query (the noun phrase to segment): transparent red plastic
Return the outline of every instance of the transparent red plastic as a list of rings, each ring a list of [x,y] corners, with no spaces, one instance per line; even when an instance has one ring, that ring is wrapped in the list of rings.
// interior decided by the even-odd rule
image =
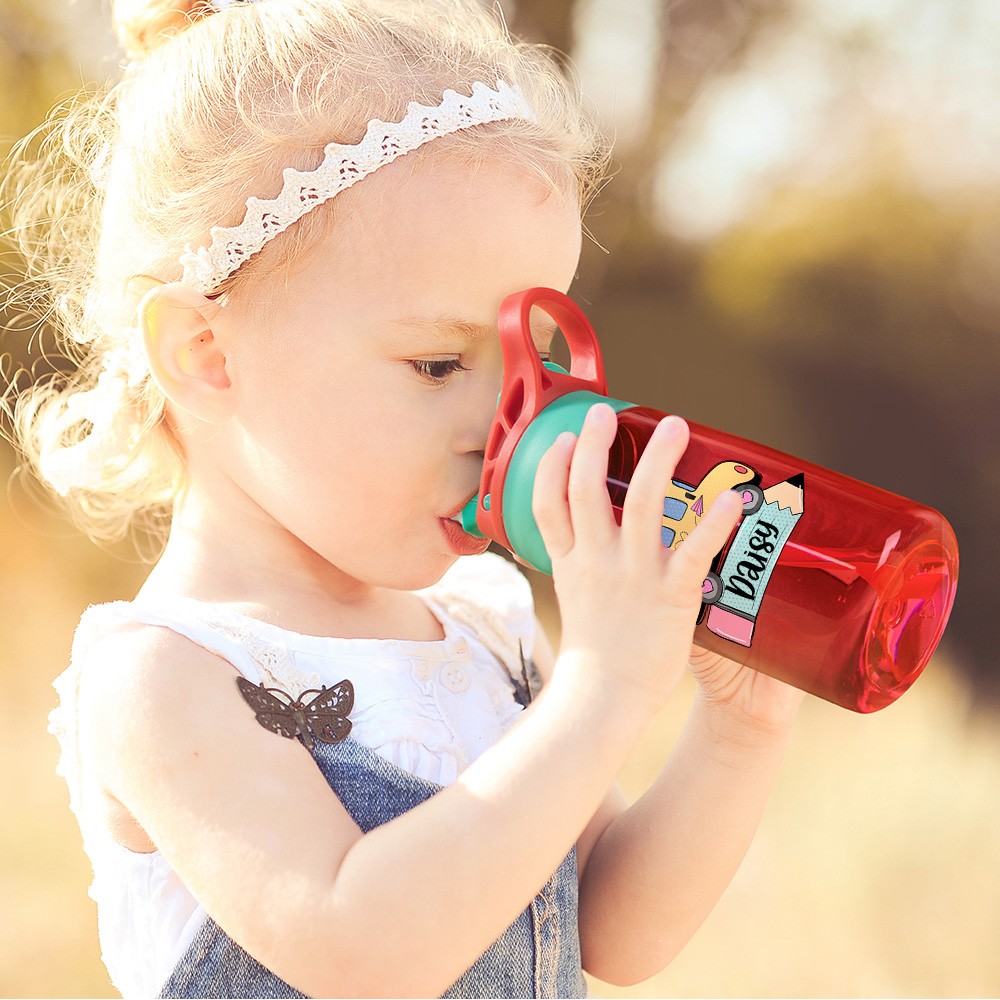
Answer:
[[[801,513],[774,561],[747,646],[710,629],[712,616],[726,618],[724,603],[704,607],[695,637],[696,643],[849,709],[867,713],[883,708],[904,693],[924,668],[943,633],[954,600],[958,568],[957,541],[948,523],[937,511],[868,484],[739,437],[690,422],[691,441],[675,473],[675,480],[696,487],[719,463],[741,462],[756,474],[763,488],[801,480]],[[663,412],[645,406],[619,412],[619,431],[610,456],[608,480],[612,503],[618,517],[631,472]],[[725,568],[741,566],[731,546],[740,539],[738,527],[713,565],[727,587]],[[758,555],[742,567],[749,578],[762,559]],[[736,576],[741,596],[748,585]]]
[[[873,712],[897,700],[923,670],[942,637],[955,597],[959,561],[956,537],[942,514],[916,502],[732,434],[689,422],[692,437],[665,498],[660,541],[676,549],[724,489],[741,492],[745,514],[714,561],[703,588],[703,605],[694,637],[698,644],[858,713]],[[618,433],[609,455],[608,490],[618,519],[634,468],[664,411],[608,398],[597,335],[574,301],[553,289],[535,288],[507,297],[498,314],[505,382],[488,439],[475,517],[480,532],[511,550],[524,563],[545,569],[548,559],[530,509],[534,472],[541,455],[561,430],[579,431],[585,411],[597,399],[606,398],[618,413]],[[571,352],[570,372],[542,364],[534,348],[529,320],[532,308],[541,308],[557,322]]]

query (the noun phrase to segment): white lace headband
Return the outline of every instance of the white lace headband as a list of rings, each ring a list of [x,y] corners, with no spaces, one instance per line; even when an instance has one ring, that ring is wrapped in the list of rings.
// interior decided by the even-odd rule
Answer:
[[[245,217],[237,227],[212,227],[210,246],[193,250],[188,246],[179,260],[183,267],[182,284],[207,294],[212,291],[271,240],[306,214],[383,166],[434,139],[481,124],[507,120],[535,121],[535,116],[519,90],[498,79],[495,90],[479,80],[473,84],[471,97],[446,89],[441,102],[433,107],[411,102],[403,119],[396,123],[370,120],[364,138],[355,145],[328,143],[322,163],[310,172],[285,168],[282,188],[276,199],[264,200],[253,197],[247,200]]]

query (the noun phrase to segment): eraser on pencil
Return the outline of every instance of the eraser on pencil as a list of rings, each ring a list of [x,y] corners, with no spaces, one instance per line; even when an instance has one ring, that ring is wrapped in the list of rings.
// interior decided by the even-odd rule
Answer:
[[[706,624],[710,631],[722,637],[747,647],[750,647],[754,628],[754,621],[734,613],[723,607],[716,605],[709,608]]]

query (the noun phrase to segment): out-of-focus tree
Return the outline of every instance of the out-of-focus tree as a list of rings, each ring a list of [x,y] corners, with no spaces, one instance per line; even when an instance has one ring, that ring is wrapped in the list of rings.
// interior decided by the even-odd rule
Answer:
[[[0,8],[0,92],[5,96],[0,105],[0,175],[15,143],[27,136],[34,136],[28,155],[39,145],[36,130],[53,106],[72,100],[110,76],[120,64],[120,54],[113,50],[108,0],[67,4],[65,11],[55,4],[38,5],[26,0],[4,0]],[[0,374],[7,375],[25,367],[39,367],[39,354],[52,346],[45,329],[32,329],[37,317],[20,314],[26,297],[0,295],[0,332],[7,332],[0,340]],[[0,290],[17,289],[23,277],[23,263],[8,236],[10,221],[6,213],[0,209]]]
[[[990,568],[1000,557],[1000,536],[983,528],[982,511],[991,509],[998,478],[996,416],[1000,303],[997,296],[1000,124],[984,98],[999,86],[1000,9],[990,0],[845,3],[828,0],[502,0],[511,30],[563,52],[616,139],[615,176],[595,204],[589,223],[595,242],[587,245],[575,292],[601,332],[615,392],[743,433],[941,507],[956,526],[963,549],[962,585],[947,640],[984,690],[995,681],[989,632]],[[0,11],[0,137],[24,135],[58,97],[116,72],[121,60],[110,38],[107,0],[77,0],[63,9],[7,0]],[[23,361],[25,342],[10,335],[1,348]]]
[[[821,0],[666,2],[659,0],[581,0],[551,5],[559,14],[542,20],[528,3],[509,6],[513,26],[559,45],[569,32],[571,61],[617,137],[617,174],[596,203],[590,228],[609,253],[588,246],[576,289],[601,335],[614,392],[745,434],[940,508],[953,521],[962,549],[962,585],[945,641],[982,694],[1000,695],[1000,677],[992,667],[992,568],[1000,558],[1000,536],[985,517],[1000,485],[1000,284],[1000,121],[985,96],[1000,90],[1000,10],[990,0],[846,3]]]

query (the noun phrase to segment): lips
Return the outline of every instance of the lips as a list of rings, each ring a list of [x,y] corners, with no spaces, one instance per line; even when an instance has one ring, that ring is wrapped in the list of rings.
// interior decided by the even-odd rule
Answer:
[[[470,555],[482,553],[489,547],[490,539],[471,534],[465,531],[461,522],[461,514],[468,501],[450,515],[439,519],[444,534],[449,548],[457,555]]]
[[[442,530],[450,549],[457,555],[467,555],[483,553],[489,546],[491,539],[478,537],[468,533],[455,521],[441,517]]]

